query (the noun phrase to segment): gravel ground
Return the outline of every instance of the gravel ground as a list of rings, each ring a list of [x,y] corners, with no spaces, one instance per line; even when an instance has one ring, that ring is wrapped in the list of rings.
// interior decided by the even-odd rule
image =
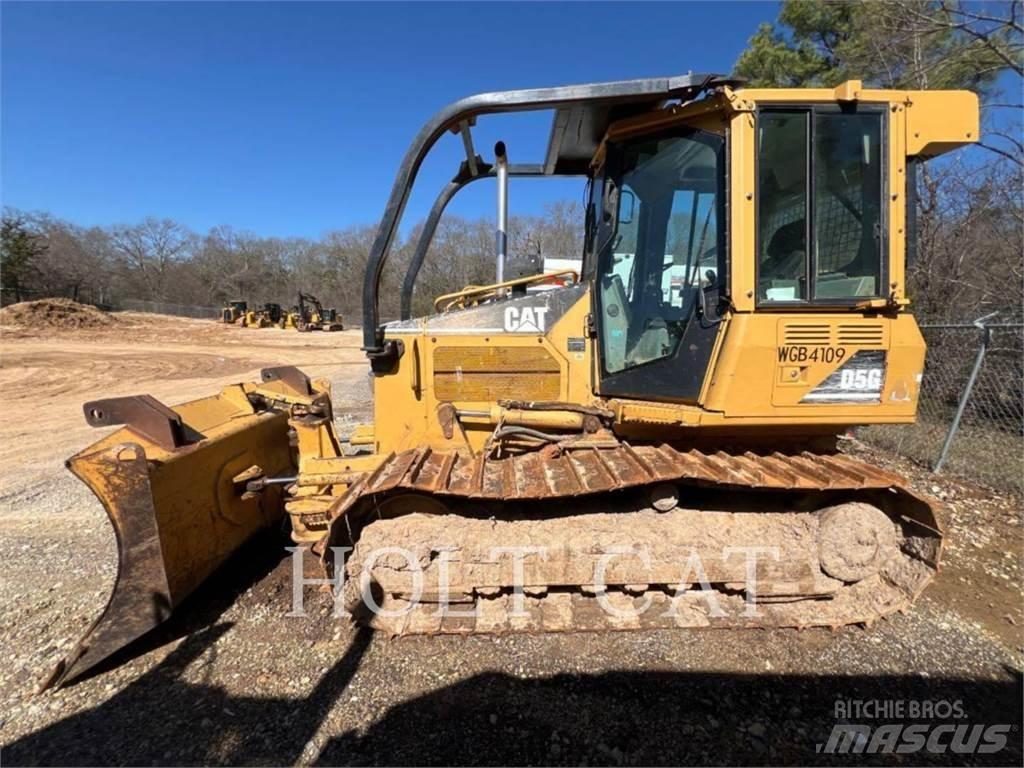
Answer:
[[[100,611],[114,575],[116,546],[102,511],[88,491],[59,467],[65,453],[25,470],[8,459],[0,465],[1,640],[9,661],[0,672],[0,764],[546,764],[591,765],[803,763],[1020,764],[1024,644],[1021,581],[1021,500],[947,478],[939,481],[910,465],[850,442],[849,448],[906,473],[917,488],[943,497],[948,544],[942,575],[909,612],[866,629],[653,632],[546,636],[386,639],[332,618],[327,594],[308,591],[307,618],[290,618],[291,570],[283,537],[270,533],[244,549],[170,621],[85,680],[60,691],[35,694],[37,682]],[[958,723],[1012,725],[1005,748],[993,754],[828,755],[817,752],[843,714],[835,706],[847,700],[960,701],[964,716]],[[348,364],[332,374],[342,429],[366,412],[370,393],[361,368]],[[232,353],[248,360],[262,359],[258,346],[284,339],[252,332]],[[347,332],[330,343],[358,345]],[[76,349],[89,349],[88,338],[78,336]],[[61,390],[52,398],[81,398]]]

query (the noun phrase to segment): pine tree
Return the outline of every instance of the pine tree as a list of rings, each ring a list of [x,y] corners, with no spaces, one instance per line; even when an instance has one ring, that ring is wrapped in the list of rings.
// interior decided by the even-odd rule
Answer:
[[[34,260],[46,252],[46,246],[42,239],[29,230],[22,219],[10,216],[3,216],[0,232],[0,288],[3,294],[12,296],[14,302],[21,301],[25,287],[35,270]]]

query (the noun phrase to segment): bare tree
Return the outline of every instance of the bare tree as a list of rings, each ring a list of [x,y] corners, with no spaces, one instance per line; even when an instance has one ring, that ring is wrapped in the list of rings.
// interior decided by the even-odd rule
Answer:
[[[860,49],[866,71],[877,72],[876,78],[883,86],[897,88],[970,88],[981,95],[985,126],[979,147],[1024,168],[1024,145],[1021,141],[1022,108],[1019,85],[1009,99],[996,87],[996,75],[1007,71],[1019,78],[1024,74],[1024,30],[1019,19],[1022,7],[1018,1],[994,3],[912,0],[872,4],[871,13],[863,16],[858,23],[870,26],[863,38],[871,42]]]
[[[146,299],[165,300],[167,291],[167,277],[172,264],[189,256],[193,249],[195,238],[191,232],[181,225],[169,219],[147,218],[138,224],[130,226],[123,225],[112,227],[109,233],[113,251],[133,282],[145,295]]]

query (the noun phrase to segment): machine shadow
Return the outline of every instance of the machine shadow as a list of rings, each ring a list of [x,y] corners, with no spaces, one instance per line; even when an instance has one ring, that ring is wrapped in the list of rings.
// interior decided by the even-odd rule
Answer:
[[[1022,685],[1020,675],[1011,669],[1003,681],[973,681],[905,676],[805,676],[619,671],[596,675],[568,674],[539,679],[522,679],[499,673],[480,674],[390,708],[370,727],[339,731],[317,750],[312,741],[357,671],[370,642],[371,632],[359,629],[343,656],[323,675],[310,695],[293,698],[227,694],[221,686],[182,681],[181,671],[205,654],[230,625],[217,623],[190,636],[161,663],[101,705],[34,732],[4,747],[3,756],[7,765],[190,764],[283,765],[312,760],[321,765],[486,765],[867,764],[1004,765],[1021,763]],[[1005,748],[992,754],[822,754],[819,750],[837,723],[836,700],[962,701],[963,723],[974,725],[1012,724]]]
[[[1003,682],[930,679],[916,676],[834,677],[621,671],[598,675],[567,675],[531,680],[500,674],[479,675],[395,707],[366,731],[350,730],[325,744],[318,765],[737,765],[964,764],[1021,764],[1021,677],[1011,669],[1012,678]],[[965,718],[955,722],[975,724],[1008,724],[1007,746],[994,754],[981,755],[913,753],[909,754],[822,754],[836,720],[836,699],[928,701],[962,701]],[[927,720],[930,725],[948,721]]]
[[[183,670],[205,654],[232,625],[225,622],[199,630],[184,641],[160,663],[105,702],[19,739],[3,747],[4,763],[10,765],[105,765],[126,763],[171,765],[190,764],[294,764],[354,675],[370,642],[371,632],[363,628],[355,633],[345,653],[325,672],[310,695],[297,699],[230,695],[220,685],[189,683],[180,678]]]

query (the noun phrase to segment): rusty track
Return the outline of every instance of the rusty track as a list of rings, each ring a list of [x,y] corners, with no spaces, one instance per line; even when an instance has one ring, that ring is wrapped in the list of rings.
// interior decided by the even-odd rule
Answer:
[[[788,455],[777,452],[769,455],[716,453],[705,453],[697,450],[679,451],[667,444],[635,446],[619,442],[605,447],[546,449],[499,459],[421,448],[395,454],[366,479],[360,490],[362,494],[384,493],[401,488],[425,493],[481,499],[545,499],[593,494],[662,482],[688,481],[700,484],[749,488],[797,490],[858,490],[902,485],[902,478],[847,456],[805,453]]]

